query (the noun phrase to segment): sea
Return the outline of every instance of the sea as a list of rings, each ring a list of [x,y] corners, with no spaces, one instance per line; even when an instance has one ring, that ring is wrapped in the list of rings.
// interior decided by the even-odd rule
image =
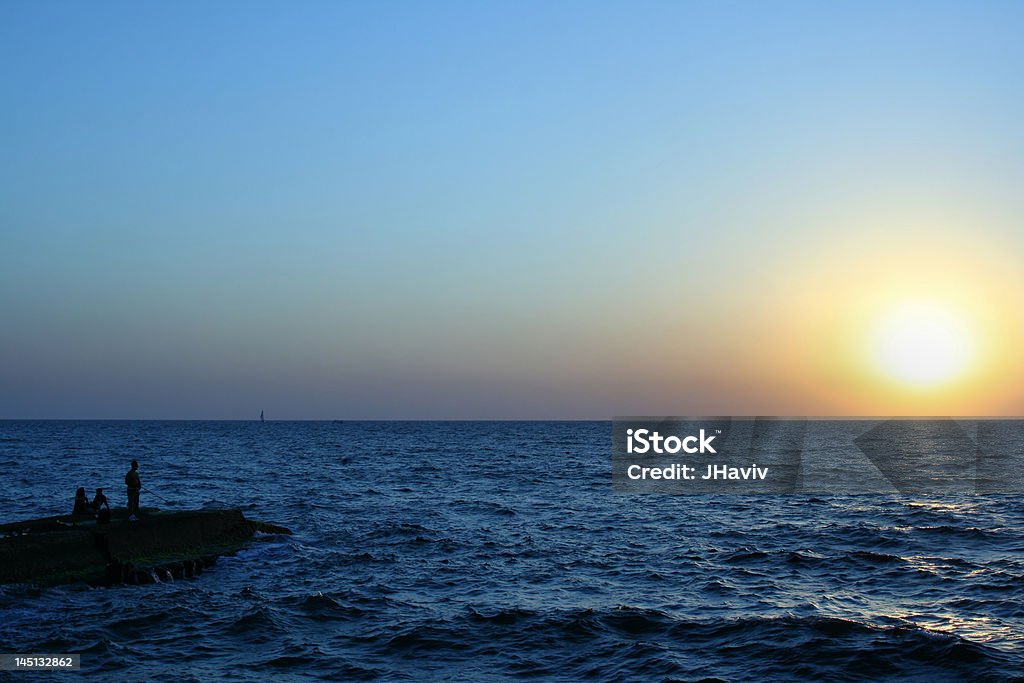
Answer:
[[[122,681],[370,681],[497,681],[517,679],[564,681],[1024,681],[1024,493],[841,492],[750,495],[617,494],[612,487],[611,422],[408,422],[2,421],[0,425],[0,523],[70,512],[76,487],[105,487],[114,506],[126,505],[123,477],[131,458],[140,462],[142,505],[171,510],[238,507],[250,518],[287,526],[294,535],[259,534],[252,543],[196,577],[134,587],[0,585],[0,653],[79,653],[85,680]],[[68,674],[7,673],[8,680],[56,679]]]

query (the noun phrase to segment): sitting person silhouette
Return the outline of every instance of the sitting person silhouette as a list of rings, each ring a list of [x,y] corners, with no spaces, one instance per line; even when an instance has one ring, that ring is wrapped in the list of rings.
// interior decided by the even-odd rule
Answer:
[[[84,487],[78,487],[74,500],[73,515],[89,514],[93,511],[90,508],[88,499],[86,495]]]
[[[97,488],[95,495],[90,505],[94,512],[99,512],[100,508],[105,506],[109,510],[109,505],[108,500],[104,493],[102,488]],[[84,494],[84,488],[83,490],[83,496]]]
[[[91,508],[95,511],[98,524],[106,524],[110,522],[110,517],[111,513],[107,497],[104,494],[102,488],[97,488],[95,496],[91,504]]]

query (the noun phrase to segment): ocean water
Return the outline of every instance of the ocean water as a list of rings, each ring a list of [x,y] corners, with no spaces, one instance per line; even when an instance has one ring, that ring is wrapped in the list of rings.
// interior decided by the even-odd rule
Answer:
[[[114,505],[125,505],[122,477],[131,458],[140,460],[143,483],[166,500],[144,493],[142,505],[173,509],[227,506],[295,530],[294,537],[263,536],[198,577],[146,586],[106,588],[0,586],[0,652],[81,653],[85,679],[176,681],[241,680],[557,680],[636,681],[755,680],[1024,680],[1024,496],[1019,494],[916,496],[868,494],[728,496],[615,495],[611,490],[610,423],[504,422],[373,423],[369,422],[6,422],[0,422],[0,472],[4,486],[2,522],[69,511],[75,488],[105,486]]]

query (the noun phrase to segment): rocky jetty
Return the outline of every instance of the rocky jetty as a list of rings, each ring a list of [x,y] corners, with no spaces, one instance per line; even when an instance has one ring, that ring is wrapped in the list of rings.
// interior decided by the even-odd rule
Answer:
[[[115,510],[109,523],[99,524],[90,515],[52,517],[0,525],[0,583],[28,583],[44,585],[79,582],[103,585],[142,583],[196,575],[215,561],[216,556],[235,551],[251,539],[256,532],[290,534],[290,530],[271,524],[249,520],[237,509],[166,512],[147,508],[139,520],[128,521],[124,510]]]

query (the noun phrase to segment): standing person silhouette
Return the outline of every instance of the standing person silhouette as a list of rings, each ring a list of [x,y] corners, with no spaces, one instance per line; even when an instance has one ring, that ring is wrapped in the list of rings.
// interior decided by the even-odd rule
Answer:
[[[128,510],[129,520],[133,520],[137,519],[140,513],[139,502],[140,493],[142,486],[140,477],[138,473],[138,462],[135,460],[131,460],[131,469],[125,474],[125,483],[127,487],[128,505]]]

